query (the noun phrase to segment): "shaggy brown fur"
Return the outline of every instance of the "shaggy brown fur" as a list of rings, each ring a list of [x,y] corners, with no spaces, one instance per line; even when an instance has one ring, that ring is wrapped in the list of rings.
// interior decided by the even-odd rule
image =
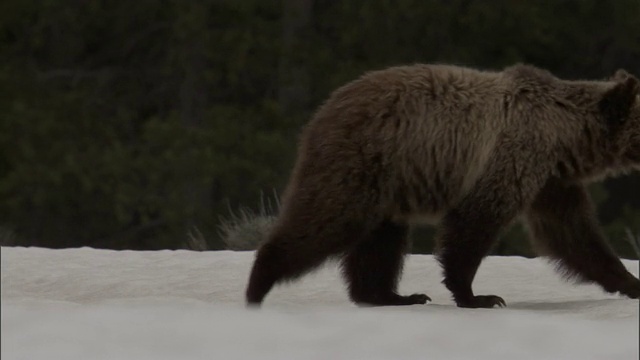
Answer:
[[[523,214],[533,241],[543,254],[555,259],[568,276],[601,285],[608,292],[619,292],[632,298],[640,298],[640,281],[630,274],[607,244],[599,227],[584,183],[640,167],[640,108],[638,79],[621,70],[607,81],[566,81],[533,66],[516,65],[497,73],[443,65],[412,65],[371,72],[336,90],[317,112],[302,133],[297,160],[283,199],[280,216],[268,238],[257,252],[246,293],[247,303],[259,305],[275,283],[298,278],[332,257],[340,257],[351,299],[358,304],[389,305],[423,304],[430,299],[422,293],[404,297],[396,293],[407,242],[407,227],[411,222],[439,220],[438,257],[444,271],[444,282],[459,307],[489,307],[505,305],[500,296],[475,296],[471,286],[478,267],[495,241],[498,233]]]

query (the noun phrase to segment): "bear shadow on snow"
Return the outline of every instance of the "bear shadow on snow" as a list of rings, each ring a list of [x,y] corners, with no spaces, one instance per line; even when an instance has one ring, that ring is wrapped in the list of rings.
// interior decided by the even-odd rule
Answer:
[[[514,309],[523,310],[550,311],[557,311],[565,313],[573,311],[575,312],[579,312],[585,309],[591,309],[610,306],[612,301],[624,301],[624,299],[589,299],[585,300],[558,301],[546,302],[518,302],[510,304],[510,308]]]

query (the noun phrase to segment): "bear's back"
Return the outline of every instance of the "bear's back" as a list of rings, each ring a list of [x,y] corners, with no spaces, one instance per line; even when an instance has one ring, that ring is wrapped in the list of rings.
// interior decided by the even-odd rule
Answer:
[[[341,167],[363,166],[373,177],[386,179],[381,185],[382,198],[388,200],[389,211],[399,213],[436,213],[453,202],[472,185],[482,173],[500,133],[507,125],[505,115],[502,111],[506,91],[502,74],[447,65],[418,65],[400,66],[370,72],[336,90],[319,110],[305,129],[302,146],[307,154],[315,153],[324,157],[321,162],[327,165],[338,175]],[[407,200],[403,203],[396,201],[399,196]]]

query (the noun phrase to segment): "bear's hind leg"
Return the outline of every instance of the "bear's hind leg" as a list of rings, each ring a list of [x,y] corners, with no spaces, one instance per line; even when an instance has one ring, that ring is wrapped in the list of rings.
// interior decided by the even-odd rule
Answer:
[[[329,258],[342,254],[359,240],[366,231],[366,223],[352,218],[345,218],[316,211],[311,215],[312,207],[307,207],[284,212],[264,243],[258,248],[251,271],[245,296],[248,305],[259,305],[274,285],[286,281],[294,280],[313,270],[325,262]]]
[[[408,243],[408,226],[404,224],[399,224],[388,221],[384,221],[346,253],[342,261],[342,271],[348,285],[350,298],[356,303],[376,306],[424,304],[431,300],[426,294],[416,294],[405,296],[397,294],[396,289],[402,271],[405,253]]]

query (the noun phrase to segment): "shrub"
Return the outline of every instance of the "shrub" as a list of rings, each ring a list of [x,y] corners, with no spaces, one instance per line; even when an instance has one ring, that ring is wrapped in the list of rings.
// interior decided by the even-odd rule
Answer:
[[[279,203],[277,197],[274,191],[274,195],[276,206],[276,210],[272,205],[271,200],[268,199],[266,203],[261,195],[261,204],[258,212],[242,207],[238,211],[238,215],[229,208],[230,217],[226,219],[220,217],[219,234],[227,250],[244,251],[255,250],[264,239],[274,223],[276,219],[276,212],[279,208]]]

